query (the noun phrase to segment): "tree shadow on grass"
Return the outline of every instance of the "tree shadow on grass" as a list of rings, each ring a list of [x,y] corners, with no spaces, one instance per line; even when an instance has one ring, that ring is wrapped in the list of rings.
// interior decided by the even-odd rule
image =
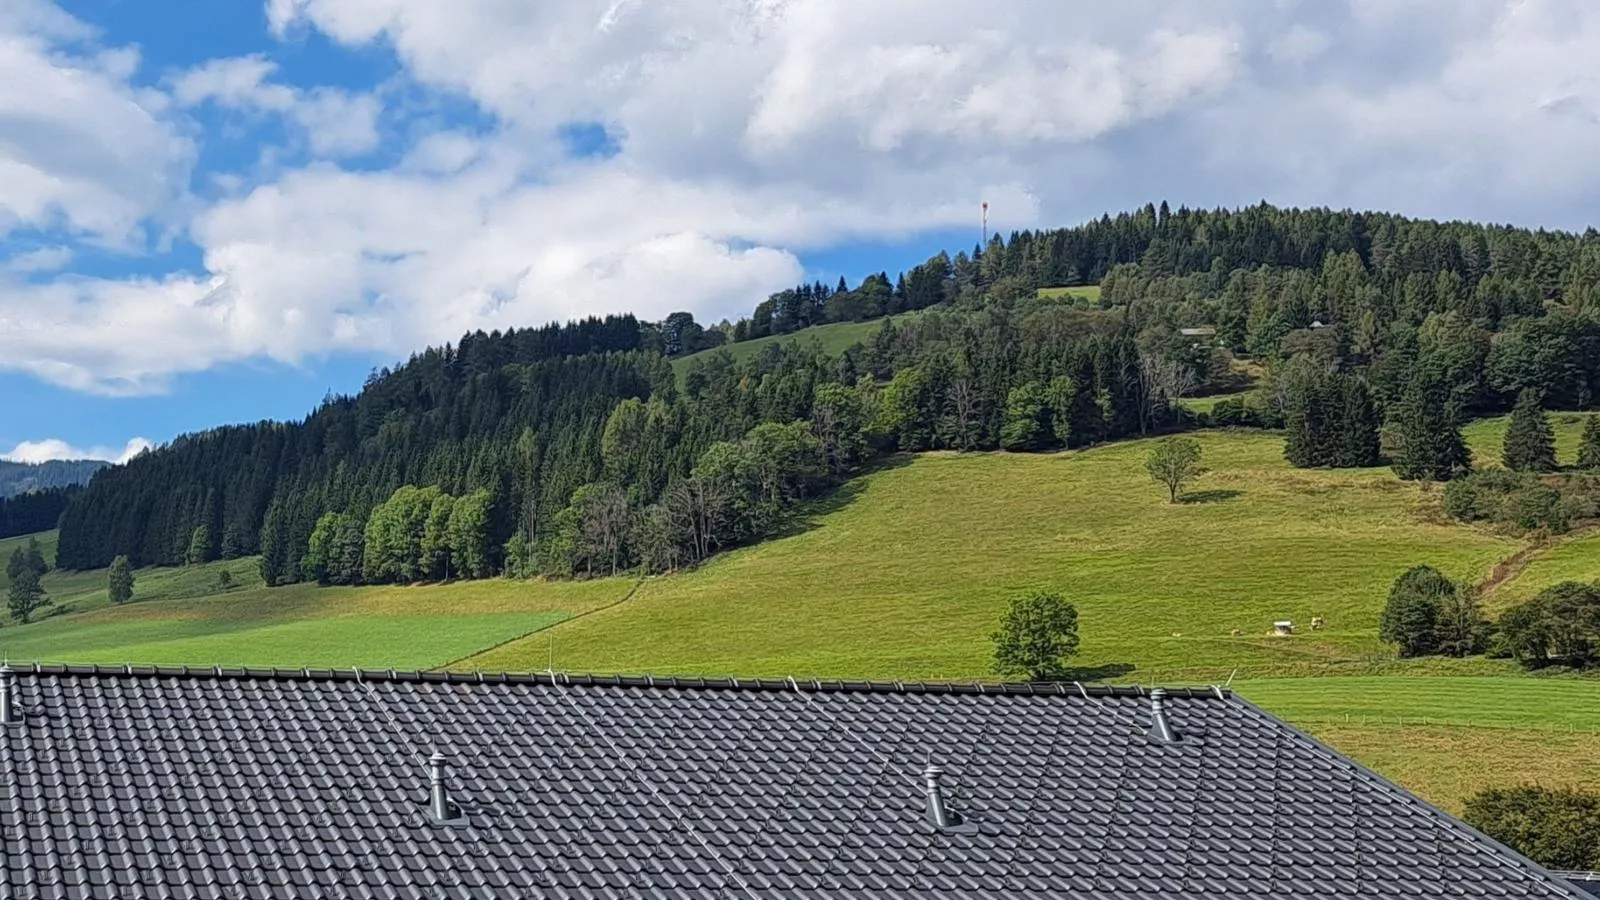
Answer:
[[[826,494],[802,505],[789,515],[775,531],[755,542],[798,535],[820,527],[822,519],[831,514],[840,511],[865,493],[869,485],[866,476],[908,466],[916,459],[910,453],[897,453],[878,460],[858,472]]]
[[[1186,493],[1179,497],[1179,502],[1183,504],[1198,504],[1224,502],[1242,496],[1243,491],[1228,489],[1216,489]]]
[[[1136,668],[1135,664],[1118,662],[1105,664],[1097,666],[1070,668],[1061,677],[1053,680],[1060,682],[1094,682],[1120,678],[1133,672]]]

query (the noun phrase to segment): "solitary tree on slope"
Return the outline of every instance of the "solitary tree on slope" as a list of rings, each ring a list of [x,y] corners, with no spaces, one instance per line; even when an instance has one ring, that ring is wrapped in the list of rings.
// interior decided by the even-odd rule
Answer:
[[[995,644],[994,669],[1000,675],[1010,677],[1022,676],[1035,682],[1062,678],[1067,672],[1066,660],[1077,653],[1079,641],[1076,609],[1056,593],[1036,593],[1012,600],[998,630],[991,635]]]
[[[1146,461],[1146,468],[1153,479],[1167,487],[1169,491],[1169,502],[1177,503],[1183,487],[1203,474],[1205,470],[1201,464],[1202,451],[1199,442],[1189,438],[1169,438],[1158,442],[1151,450]]]

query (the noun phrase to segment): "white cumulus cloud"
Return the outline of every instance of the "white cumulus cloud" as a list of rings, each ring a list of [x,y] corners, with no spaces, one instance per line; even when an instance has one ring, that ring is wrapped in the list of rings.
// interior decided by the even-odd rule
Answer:
[[[263,146],[262,158],[301,160],[239,172],[199,172],[213,197],[185,204],[184,232],[203,254],[199,269],[119,278],[78,275],[60,253],[0,266],[0,365],[79,390],[128,395],[163,390],[174,375],[253,357],[293,362],[346,349],[403,353],[468,331],[625,310],[651,317],[686,308],[709,320],[748,311],[763,295],[803,277],[807,252],[863,240],[890,240],[971,224],[978,201],[988,200],[996,229],[1066,224],[1161,198],[1191,205],[1322,204],[1583,228],[1600,202],[1599,7],[1585,0],[1351,0],[1347,3],[1137,0],[1062,8],[1058,0],[716,0],[439,3],[434,0],[269,0],[268,25],[286,43],[315,31],[356,53],[393,52],[401,75],[368,91],[290,82],[269,54],[218,60],[164,78],[161,90],[133,87],[137,58],[119,48],[95,49],[83,26],[39,0],[21,0],[33,16],[0,14],[0,73],[23,72],[56,101],[0,96],[0,228],[52,222],[108,239],[155,223],[177,192],[203,108],[246,120],[281,116],[303,157]],[[566,158],[558,133],[573,122],[603,125],[616,152],[584,160]],[[484,117],[470,124],[440,110],[465,99]],[[36,121],[53,122],[72,152],[30,130]],[[377,150],[394,166],[353,165],[345,158]],[[32,168],[8,180],[7,160]]]
[[[0,459],[21,463],[41,463],[53,460],[106,460],[118,464],[126,462],[146,450],[154,446],[152,442],[142,437],[136,437],[129,440],[121,449],[99,446],[79,449],[60,439],[50,438],[37,441],[24,441],[17,444],[10,452],[0,455]]]
[[[17,229],[60,230],[108,245],[137,243],[151,223],[169,224],[165,218],[183,194],[195,147],[170,116],[170,102],[163,93],[134,87],[129,81],[140,60],[132,50],[82,48],[87,28],[41,0],[9,0],[0,21],[0,137],[0,238]]]
[[[229,109],[250,112],[268,112],[285,116],[302,129],[315,155],[329,157],[364,154],[379,144],[377,122],[381,105],[372,94],[355,94],[340,89],[320,87],[305,91],[267,80],[276,72],[277,65],[261,55],[213,60],[172,78],[172,97],[184,107],[193,107],[209,101]]]

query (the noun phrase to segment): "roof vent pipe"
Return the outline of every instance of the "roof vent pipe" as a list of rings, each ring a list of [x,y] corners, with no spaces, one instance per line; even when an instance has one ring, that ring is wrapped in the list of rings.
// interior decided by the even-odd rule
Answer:
[[[16,725],[22,722],[21,706],[18,695],[18,685],[15,671],[7,664],[0,664],[0,725]]]
[[[1179,739],[1178,733],[1172,726],[1167,717],[1165,708],[1166,690],[1158,688],[1150,692],[1152,721],[1148,735],[1152,740],[1162,743],[1177,743]]]
[[[937,766],[930,764],[924,771],[927,800],[927,816],[932,825],[940,829],[948,829],[954,822],[952,816],[946,807],[940,781],[943,771]]]
[[[436,749],[428,759],[428,770],[430,786],[429,803],[429,817],[437,824],[458,824],[464,821],[460,808],[450,799],[444,780],[445,776],[445,756]]]

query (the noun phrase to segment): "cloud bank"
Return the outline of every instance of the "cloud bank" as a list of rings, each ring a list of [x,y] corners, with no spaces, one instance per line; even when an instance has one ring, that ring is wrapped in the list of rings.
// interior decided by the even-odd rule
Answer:
[[[153,442],[141,437],[131,438],[122,449],[99,446],[80,449],[58,439],[19,442],[9,453],[0,454],[0,459],[20,463],[36,464],[54,460],[104,460],[119,464],[126,462],[145,450],[154,447]]]
[[[0,76],[18,89],[0,93],[0,236],[45,235],[0,264],[0,365],[79,391],[115,394],[162,392],[173,376],[247,358],[297,361],[352,350],[400,353],[468,331],[629,309],[649,318],[688,308],[704,319],[744,313],[766,293],[801,279],[805,254],[855,241],[892,240],[969,225],[982,198],[1000,229],[1066,224],[1160,198],[1191,205],[1323,204],[1582,228],[1600,196],[1600,78],[1600,6],[1580,0],[1460,3],[1443,0],[1221,0],[1204,4],[1154,0],[1075,6],[1069,17],[1054,0],[990,4],[967,0],[578,0],[551,4],[417,0],[269,0],[268,26],[285,47],[315,31],[353,52],[392,52],[402,74],[367,91],[288,82],[269,55],[213,60],[184,72],[155,72],[130,48],[100,46],[91,28],[41,0],[21,0],[0,16]],[[158,257],[163,239],[194,244],[201,265],[122,277],[77,275],[70,260],[81,244]],[[202,168],[203,113],[263,134],[259,161],[236,172]],[[561,137],[575,123],[603,128],[614,150],[575,156]],[[443,116],[426,99],[464,99],[477,117]]]

